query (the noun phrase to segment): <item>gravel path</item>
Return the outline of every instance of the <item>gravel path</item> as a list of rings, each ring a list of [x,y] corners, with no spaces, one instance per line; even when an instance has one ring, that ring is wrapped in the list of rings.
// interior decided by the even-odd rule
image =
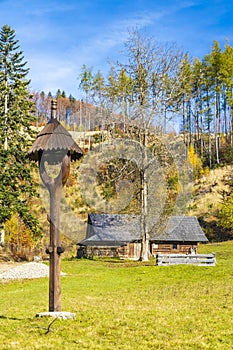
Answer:
[[[42,263],[36,262],[31,262],[27,263],[23,263],[23,264],[12,267],[1,273],[0,274],[0,279],[30,279],[35,278],[48,277],[49,275],[49,266]],[[64,272],[60,274],[64,275]]]

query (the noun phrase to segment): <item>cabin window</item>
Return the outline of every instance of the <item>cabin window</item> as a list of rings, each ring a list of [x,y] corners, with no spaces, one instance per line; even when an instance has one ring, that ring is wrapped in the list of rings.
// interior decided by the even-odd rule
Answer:
[[[177,250],[178,248],[178,244],[172,244],[172,248],[173,250]]]
[[[153,247],[154,249],[158,249],[159,245],[158,247],[158,244],[154,244]]]

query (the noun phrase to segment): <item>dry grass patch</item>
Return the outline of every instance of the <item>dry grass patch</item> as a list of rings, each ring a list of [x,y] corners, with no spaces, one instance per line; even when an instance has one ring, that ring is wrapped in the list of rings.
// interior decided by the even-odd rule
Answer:
[[[221,201],[221,192],[227,189],[227,185],[225,183],[230,171],[232,171],[232,166],[227,166],[225,167],[211,170],[208,175],[204,176],[201,178],[196,180],[193,187],[193,199],[189,206],[188,215],[193,215],[198,217],[203,216],[214,216],[218,208]]]

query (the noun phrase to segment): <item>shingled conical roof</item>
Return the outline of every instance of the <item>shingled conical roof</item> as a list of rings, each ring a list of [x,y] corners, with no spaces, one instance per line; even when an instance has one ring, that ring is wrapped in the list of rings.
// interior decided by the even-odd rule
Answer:
[[[37,136],[36,140],[33,144],[31,148],[28,152],[28,157],[33,160],[38,160],[38,156],[39,152],[47,151],[52,153],[63,150],[70,152],[72,161],[73,160],[79,159],[83,153],[81,149],[73,139],[71,135],[60,123],[55,117],[54,119],[54,114],[52,113],[50,121],[47,124]]]

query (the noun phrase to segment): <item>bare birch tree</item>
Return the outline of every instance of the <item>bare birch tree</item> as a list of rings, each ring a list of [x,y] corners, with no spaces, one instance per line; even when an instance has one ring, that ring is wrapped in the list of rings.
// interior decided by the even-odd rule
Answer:
[[[126,60],[122,63],[117,63],[114,67],[114,71],[119,71],[119,77],[118,84],[114,84],[116,89],[107,89],[108,95],[114,104],[118,96],[117,103],[122,102],[118,107],[122,114],[127,118],[129,123],[136,123],[137,127],[136,137],[141,145],[141,167],[140,171],[141,193],[141,235],[142,239],[141,260],[148,260],[150,252],[149,245],[150,219],[148,203],[148,198],[149,190],[148,185],[150,181],[151,173],[150,166],[152,159],[148,158],[148,149],[151,144],[150,137],[152,129],[162,131],[165,122],[162,118],[169,118],[169,111],[174,113],[178,101],[180,97],[179,83],[177,77],[182,64],[183,55],[174,45],[162,44],[135,29],[129,33],[129,37],[125,45],[125,50]],[[126,114],[126,102],[130,107],[130,113]],[[119,85],[121,80],[124,86]],[[125,81],[130,82],[125,86]],[[124,73],[124,79],[121,78]]]

